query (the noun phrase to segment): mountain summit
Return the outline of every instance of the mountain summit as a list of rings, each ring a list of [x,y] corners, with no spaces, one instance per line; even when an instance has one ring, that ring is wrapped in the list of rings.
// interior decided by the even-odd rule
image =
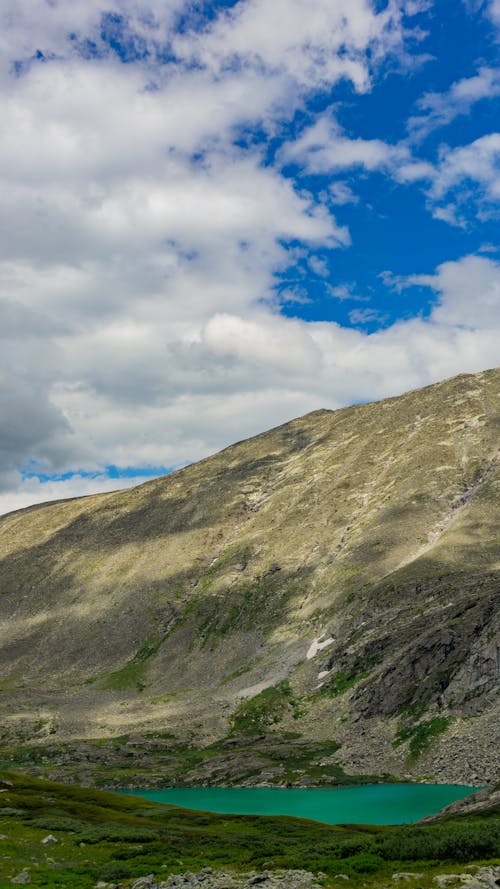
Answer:
[[[499,525],[500,369],[453,379],[377,403],[314,412],[135,489],[31,507],[0,519],[0,609],[2,626],[0,719],[4,758],[32,766],[37,756],[53,775],[71,776],[72,765],[85,762],[85,780],[125,784],[139,767],[165,783],[314,783],[361,775],[425,776],[450,782],[487,783],[498,766],[493,739],[498,716],[500,650],[498,645]]]

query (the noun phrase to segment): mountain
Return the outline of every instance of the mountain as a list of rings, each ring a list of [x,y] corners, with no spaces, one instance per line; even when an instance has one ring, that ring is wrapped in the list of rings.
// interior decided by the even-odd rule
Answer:
[[[394,398],[334,411],[320,410],[233,446],[198,463],[134,489],[37,506],[9,514],[0,520],[0,607],[3,640],[0,653],[0,732],[3,761],[47,775],[103,785],[139,783],[321,783],[383,775],[483,784],[493,780],[499,764],[494,732],[498,723],[499,678],[498,607],[500,555],[500,369],[465,375]]]

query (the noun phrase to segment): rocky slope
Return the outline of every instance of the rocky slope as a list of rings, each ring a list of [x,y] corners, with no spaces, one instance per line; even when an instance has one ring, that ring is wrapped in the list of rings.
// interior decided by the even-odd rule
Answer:
[[[4,759],[21,757],[23,745],[38,744],[42,764],[69,778],[75,761],[88,781],[128,783],[140,767],[156,781],[235,783],[337,781],[341,773],[407,776],[482,784],[492,781],[499,767],[494,728],[498,725],[499,664],[498,607],[500,552],[499,519],[500,369],[454,379],[378,403],[312,413],[136,489],[34,507],[0,518],[0,609],[2,633],[0,656],[0,721]]]

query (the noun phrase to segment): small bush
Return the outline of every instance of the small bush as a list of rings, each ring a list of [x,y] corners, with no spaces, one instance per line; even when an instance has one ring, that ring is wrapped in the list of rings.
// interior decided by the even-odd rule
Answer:
[[[158,832],[148,827],[141,827],[113,824],[106,824],[104,825],[95,825],[79,833],[76,837],[76,841],[91,844],[103,842],[150,842],[158,839]]]
[[[379,855],[363,851],[356,855],[345,860],[348,870],[354,873],[376,873],[384,863],[383,858]]]
[[[103,881],[110,882],[130,877],[131,873],[128,867],[120,862],[112,860],[104,865],[99,874],[99,879]]]
[[[500,856],[500,824],[487,823],[483,824],[454,824],[431,827],[418,827],[395,830],[387,835],[376,839],[376,850],[384,859],[405,861],[418,860],[438,860],[467,861]]]
[[[366,851],[367,845],[371,843],[371,838],[364,839],[357,839],[342,843],[336,851],[337,856],[342,859],[357,855],[360,852]]]

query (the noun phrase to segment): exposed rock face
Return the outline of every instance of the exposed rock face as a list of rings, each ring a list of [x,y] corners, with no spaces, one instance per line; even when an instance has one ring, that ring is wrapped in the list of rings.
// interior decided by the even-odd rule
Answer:
[[[500,807],[500,782],[498,784],[478,791],[445,807],[441,812],[436,815],[424,817],[421,823],[432,823],[440,820],[443,816],[462,815],[469,815],[479,812],[492,811]]]
[[[234,446],[195,465],[131,490],[30,508],[0,519],[1,723],[7,752],[26,742],[42,744],[53,775],[68,777],[76,749],[82,757],[79,780],[95,781],[95,758],[79,746],[80,739],[166,735],[160,769],[163,779],[213,783],[302,782],[333,779],[335,762],[354,774],[390,774],[483,784],[493,780],[499,765],[493,738],[500,688],[499,610],[500,522],[500,370],[455,379],[392,399],[333,412],[321,410]],[[237,742],[209,757],[179,764],[180,746],[213,744],[226,738]],[[316,772],[285,748],[291,732],[318,749]],[[139,764],[126,739],[109,748],[122,784],[131,782],[123,766]],[[250,736],[256,759],[251,771],[243,766]],[[267,752],[272,733],[283,756],[276,761]],[[100,782],[113,782],[112,768],[98,770]],[[323,745],[335,741],[342,746],[328,759]]]

